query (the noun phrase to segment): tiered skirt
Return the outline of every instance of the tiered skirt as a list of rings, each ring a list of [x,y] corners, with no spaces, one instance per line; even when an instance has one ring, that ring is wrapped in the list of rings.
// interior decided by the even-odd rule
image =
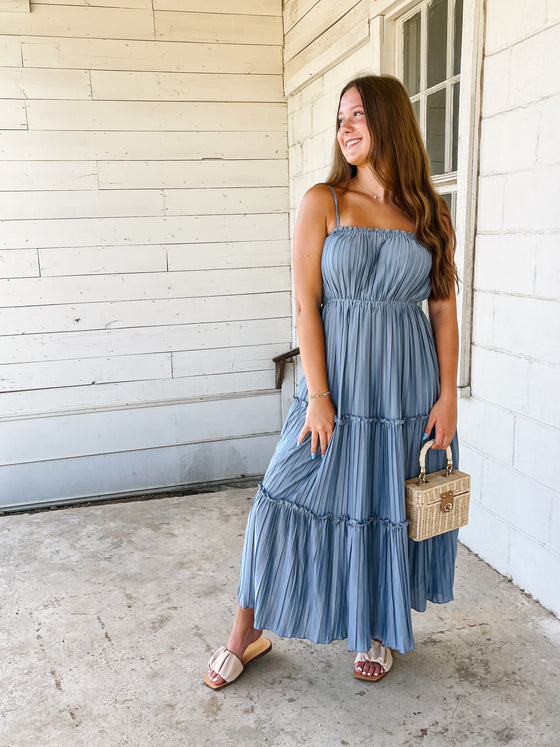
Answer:
[[[281,636],[307,639],[319,643],[348,639],[348,650],[368,651],[372,637],[403,653],[414,648],[410,609],[425,611],[427,601],[442,603],[452,600],[458,529],[418,543],[408,539],[404,497],[404,480],[418,473],[417,459],[429,411],[405,418],[375,418],[346,413],[335,416],[335,427],[327,450],[311,460],[309,432],[300,446],[296,443],[305,422],[307,404],[305,383],[303,379],[286,418],[276,450],[255,496],[248,519],[242,558],[238,597],[241,607],[255,609],[255,627],[270,630]],[[445,451],[429,450],[427,471],[445,468]],[[454,464],[458,464],[457,435],[452,442]]]

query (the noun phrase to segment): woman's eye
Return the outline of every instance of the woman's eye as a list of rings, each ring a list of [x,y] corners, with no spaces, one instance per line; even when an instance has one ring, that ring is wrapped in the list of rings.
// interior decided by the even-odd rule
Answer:
[[[355,118],[361,116],[364,114],[362,110],[358,110],[354,112],[354,116]],[[341,127],[344,123],[345,120],[343,118],[339,118],[338,121],[338,126]]]

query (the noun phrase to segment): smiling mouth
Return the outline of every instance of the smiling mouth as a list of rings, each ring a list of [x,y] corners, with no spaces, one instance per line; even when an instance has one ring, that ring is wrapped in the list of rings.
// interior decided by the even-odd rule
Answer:
[[[350,148],[352,147],[361,141],[361,138],[357,139],[352,139],[346,142],[345,145],[346,148]]]

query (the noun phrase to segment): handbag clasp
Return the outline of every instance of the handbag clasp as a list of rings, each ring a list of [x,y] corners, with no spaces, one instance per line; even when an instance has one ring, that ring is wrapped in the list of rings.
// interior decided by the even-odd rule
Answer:
[[[454,492],[452,489],[441,494],[440,499],[441,497],[441,512],[449,512],[453,509],[454,503]]]

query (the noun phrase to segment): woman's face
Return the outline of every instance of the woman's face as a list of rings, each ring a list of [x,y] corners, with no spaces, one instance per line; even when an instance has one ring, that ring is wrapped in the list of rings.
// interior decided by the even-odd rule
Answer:
[[[338,125],[337,138],[342,154],[351,165],[358,166],[367,163],[368,156],[371,148],[371,139],[360,94],[356,88],[350,88],[341,98],[338,116]]]

